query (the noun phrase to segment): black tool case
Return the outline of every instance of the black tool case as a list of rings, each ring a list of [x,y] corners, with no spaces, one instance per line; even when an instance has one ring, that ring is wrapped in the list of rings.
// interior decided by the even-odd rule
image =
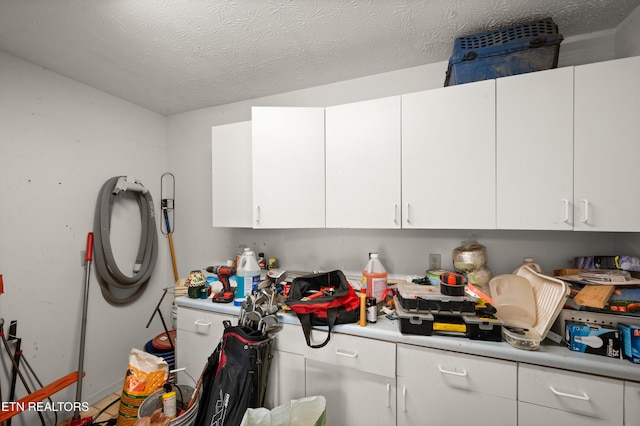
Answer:
[[[399,303],[405,311],[437,314],[444,315],[474,315],[476,306],[477,298],[470,296],[455,296],[443,295],[438,286],[422,285],[405,282],[400,282],[397,286],[397,296]]]

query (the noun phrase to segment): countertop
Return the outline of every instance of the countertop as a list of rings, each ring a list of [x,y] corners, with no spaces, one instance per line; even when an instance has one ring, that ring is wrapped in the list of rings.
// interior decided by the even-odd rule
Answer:
[[[574,352],[562,345],[548,340],[544,340],[537,351],[518,350],[505,342],[495,342],[472,340],[463,336],[451,335],[435,335],[429,336],[409,335],[400,333],[398,321],[379,316],[377,323],[363,327],[356,324],[342,324],[334,326],[334,332],[398,343],[401,343],[482,356],[574,371],[632,381],[640,382],[640,364],[635,364],[625,359],[615,359],[597,355]],[[192,299],[185,296],[176,298],[175,305],[232,315],[239,315],[239,308],[230,303],[214,303],[209,299]],[[294,313],[279,312],[278,317],[281,323],[299,325],[299,321]],[[317,327],[322,330],[327,327]],[[301,331],[300,338],[304,339]]]

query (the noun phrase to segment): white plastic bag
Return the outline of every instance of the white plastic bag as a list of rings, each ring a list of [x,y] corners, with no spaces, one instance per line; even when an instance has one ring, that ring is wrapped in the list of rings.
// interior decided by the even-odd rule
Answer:
[[[241,426],[326,426],[326,399],[322,396],[312,396],[290,401],[289,403],[278,406],[270,410],[266,408],[251,408],[247,409],[241,422]]]

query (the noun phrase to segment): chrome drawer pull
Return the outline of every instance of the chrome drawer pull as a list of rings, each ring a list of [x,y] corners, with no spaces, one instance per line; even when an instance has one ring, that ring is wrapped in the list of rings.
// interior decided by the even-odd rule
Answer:
[[[549,388],[555,395],[565,397],[581,400],[588,401],[590,400],[590,398],[587,394],[583,392],[582,395],[570,394],[558,391],[552,386],[549,386]]]
[[[356,358],[358,354],[356,353],[351,353],[343,352],[338,349],[335,351],[336,355],[343,356],[351,358]]]
[[[464,377],[468,376],[467,375],[467,371],[465,370],[463,370],[463,372],[452,371],[443,369],[441,366],[438,366],[438,369],[441,373],[446,374]]]
[[[207,327],[211,325],[211,322],[209,322],[205,323],[200,321],[201,320],[197,320],[193,323],[195,323],[195,325],[200,326],[207,326]]]

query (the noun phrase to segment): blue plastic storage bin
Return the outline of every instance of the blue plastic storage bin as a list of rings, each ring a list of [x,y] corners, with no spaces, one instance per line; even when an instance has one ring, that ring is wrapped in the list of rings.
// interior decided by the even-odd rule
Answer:
[[[455,41],[453,54],[450,58],[445,81],[445,86],[460,84],[518,74],[549,69],[557,67],[559,47],[563,37],[558,31],[558,27],[550,17],[525,23],[468,36],[458,37]]]

